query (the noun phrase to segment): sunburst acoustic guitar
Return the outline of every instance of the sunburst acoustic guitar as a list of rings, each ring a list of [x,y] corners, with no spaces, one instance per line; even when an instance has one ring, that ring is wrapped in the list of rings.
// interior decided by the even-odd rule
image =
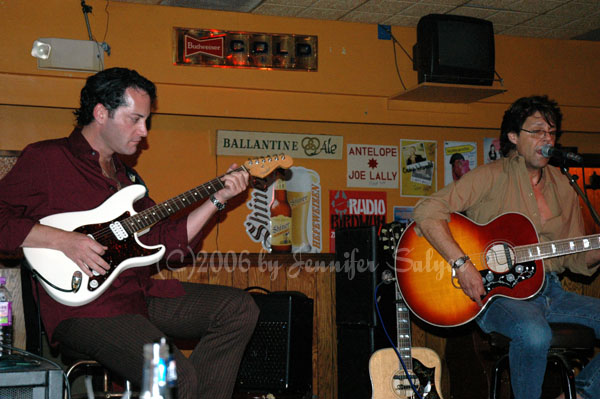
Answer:
[[[482,298],[483,307],[481,308],[464,293],[453,276],[451,267],[441,255],[433,248],[425,238],[416,234],[414,221],[405,230],[396,249],[396,274],[398,285],[403,297],[411,311],[424,321],[437,326],[448,327],[462,325],[474,319],[486,306],[493,297],[503,296],[521,300],[533,297],[541,288],[544,282],[544,274],[543,259],[571,254],[600,248],[600,235],[595,235],[540,243],[534,226],[530,219],[520,213],[506,213],[483,225],[479,224],[460,214],[451,214],[449,226],[451,233],[460,246],[471,259],[481,275],[486,293]]]

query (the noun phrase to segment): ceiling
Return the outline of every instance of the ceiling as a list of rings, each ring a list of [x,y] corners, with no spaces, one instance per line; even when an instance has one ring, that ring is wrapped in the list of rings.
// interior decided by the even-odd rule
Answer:
[[[600,0],[116,0],[136,3],[243,12],[248,12],[253,14],[355,22],[410,27],[416,27],[418,20],[423,16],[431,13],[464,15],[492,21],[497,34],[529,37],[588,40],[600,41]]]

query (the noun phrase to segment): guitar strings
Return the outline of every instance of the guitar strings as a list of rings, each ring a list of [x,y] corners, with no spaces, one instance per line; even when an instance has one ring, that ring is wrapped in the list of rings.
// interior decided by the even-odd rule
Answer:
[[[207,187],[215,186],[225,187],[220,178],[216,178],[211,181],[201,185],[166,201],[144,210],[134,215],[128,217],[119,222],[127,228],[132,225],[126,222],[136,218],[142,217],[153,209],[164,209],[164,206],[177,204],[176,199],[180,199],[179,202],[183,202],[180,198],[194,198],[185,195],[195,190],[202,188],[207,193],[200,198],[206,198],[211,192]],[[104,227],[92,234],[95,240],[99,242],[104,239],[109,238],[114,235],[110,227]],[[130,233],[134,233],[141,230],[128,231]],[[184,209],[177,206],[175,207],[171,206],[173,208]],[[239,167],[236,171],[241,169]],[[167,214],[166,216],[171,216]]]

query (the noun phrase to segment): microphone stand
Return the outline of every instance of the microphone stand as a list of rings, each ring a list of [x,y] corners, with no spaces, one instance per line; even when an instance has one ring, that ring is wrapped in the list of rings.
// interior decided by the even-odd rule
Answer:
[[[584,191],[581,189],[577,183],[578,176],[574,176],[570,174],[566,166],[566,162],[564,159],[560,168],[562,173],[567,177],[570,183],[575,190],[578,194],[584,201],[586,205],[590,211],[590,213],[596,224],[600,226],[600,217],[592,205]]]

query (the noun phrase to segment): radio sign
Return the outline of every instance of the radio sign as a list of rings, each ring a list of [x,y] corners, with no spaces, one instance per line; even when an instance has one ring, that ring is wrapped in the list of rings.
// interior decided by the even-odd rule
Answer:
[[[380,226],[386,223],[387,205],[387,195],[385,191],[374,191],[330,190],[329,197],[330,209],[330,252],[334,252],[335,248],[335,229],[348,228],[376,225],[374,226]]]

